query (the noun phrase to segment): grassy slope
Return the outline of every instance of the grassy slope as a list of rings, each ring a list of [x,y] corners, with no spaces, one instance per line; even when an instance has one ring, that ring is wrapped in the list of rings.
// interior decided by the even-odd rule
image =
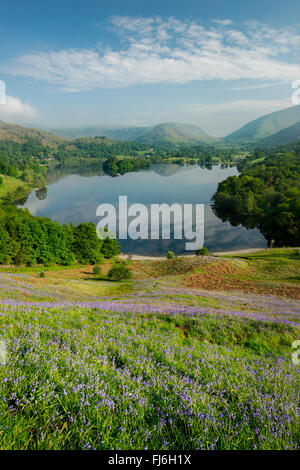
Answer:
[[[1,449],[221,449],[295,449],[300,445],[299,427],[297,423],[297,395],[299,388],[298,368],[291,361],[291,343],[299,337],[300,329],[288,321],[299,321],[295,302],[284,298],[280,290],[274,298],[234,292],[238,275],[257,285],[282,282],[299,291],[299,259],[295,250],[276,249],[228,259],[202,258],[183,258],[161,261],[136,261],[131,263],[134,277],[132,282],[107,282],[104,277],[112,263],[106,262],[99,277],[93,275],[91,266],[57,268],[0,268],[0,334],[5,340],[8,352],[7,365],[0,367],[1,420],[0,445]],[[210,285],[194,289],[181,286],[192,275],[200,276],[208,272],[224,282],[233,280],[235,287],[224,291],[212,290]],[[17,307],[2,306],[1,302],[11,299],[20,303]],[[38,277],[41,269],[45,270],[45,278]],[[26,306],[27,301],[35,301],[36,305]],[[177,312],[179,306],[183,313]]]
[[[3,183],[1,184],[0,185],[0,199],[7,196],[9,192],[10,193],[14,193],[17,189],[17,188],[21,187],[24,193],[28,192],[33,189],[33,185],[26,183],[18,178],[12,177],[5,175],[1,175],[0,173],[0,175],[3,179]]]
[[[219,257],[179,257],[172,260],[132,261],[130,265],[133,275],[133,281],[127,282],[113,283],[106,280],[106,274],[112,265],[112,261],[106,261],[102,267],[102,276],[93,276],[93,266],[45,267],[38,266],[32,267],[0,268],[1,272],[11,273],[16,276],[21,275],[21,279],[26,276],[28,281],[42,291],[44,287],[51,288],[57,286],[68,289],[65,298],[72,297],[72,293],[92,295],[119,294],[120,290],[124,293],[127,289],[129,293],[133,287],[138,289],[146,283],[150,285],[165,283],[167,279],[171,286],[179,286],[183,285],[211,291],[237,291],[264,294],[270,294],[280,297],[300,298],[300,249],[269,249],[254,253],[231,255]],[[41,271],[45,272],[46,278],[38,278]]]
[[[229,142],[242,140],[247,141],[262,139],[272,135],[300,121],[300,105],[296,106],[293,106],[283,110],[268,114],[256,120],[252,121],[236,131],[227,136],[224,140]]]
[[[63,142],[63,139],[52,134],[42,131],[38,129],[24,127],[19,125],[10,124],[2,121],[0,121],[0,140],[10,140],[22,143],[25,137],[36,138],[40,140],[44,146],[49,146],[54,147],[59,143]]]
[[[272,135],[269,137],[262,139],[261,138],[260,144],[268,146],[271,145],[276,145],[287,144],[295,142],[299,140],[300,138],[300,122],[297,122],[297,123]]]

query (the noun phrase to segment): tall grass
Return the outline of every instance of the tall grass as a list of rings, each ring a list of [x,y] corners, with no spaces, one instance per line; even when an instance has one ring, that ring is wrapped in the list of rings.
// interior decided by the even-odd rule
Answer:
[[[141,313],[103,311],[97,308],[28,306],[0,306],[0,339],[5,341],[7,349],[7,362],[0,367],[0,449],[249,449],[299,449],[298,405],[299,397],[299,367],[293,364],[290,357],[292,340],[299,337],[299,328],[291,325],[220,315]]]

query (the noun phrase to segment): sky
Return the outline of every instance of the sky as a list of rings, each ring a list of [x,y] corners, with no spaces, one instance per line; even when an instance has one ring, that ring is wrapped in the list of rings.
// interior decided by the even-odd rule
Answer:
[[[300,0],[254,0],[250,1],[223,0],[96,0],[49,0],[45,2],[29,0],[1,0],[0,13],[0,80],[6,85],[6,103],[0,105],[0,120],[42,128],[81,127],[90,126],[121,127],[154,125],[164,122],[180,122],[197,125],[213,136],[220,137],[265,114],[292,106],[292,82],[300,79]]]

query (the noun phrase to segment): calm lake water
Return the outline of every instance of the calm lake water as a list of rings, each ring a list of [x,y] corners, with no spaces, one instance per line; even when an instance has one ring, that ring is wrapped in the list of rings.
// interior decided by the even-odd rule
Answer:
[[[98,204],[107,203],[117,205],[120,195],[128,195],[128,205],[134,203],[141,203],[146,205],[166,203],[205,204],[205,245],[212,251],[234,250],[267,246],[266,240],[257,229],[249,230],[241,226],[234,227],[228,222],[222,222],[214,213],[210,206],[212,197],[216,190],[219,182],[232,175],[238,174],[237,169],[233,167],[225,168],[215,165],[211,169],[194,166],[185,167],[176,165],[156,164],[147,170],[115,177],[103,175],[101,170],[87,170],[81,171],[77,168],[56,168],[50,173],[47,191],[32,192],[23,206],[29,210],[33,215],[48,217],[60,223],[68,223],[72,221],[75,225],[90,221],[97,224],[100,218],[95,215]],[[150,255],[164,255],[169,249],[179,254],[185,253],[185,240],[121,240],[122,252]]]

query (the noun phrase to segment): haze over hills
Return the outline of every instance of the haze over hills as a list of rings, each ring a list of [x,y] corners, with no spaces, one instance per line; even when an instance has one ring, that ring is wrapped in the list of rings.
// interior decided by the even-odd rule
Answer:
[[[143,143],[155,144],[174,143],[201,143],[210,144],[218,141],[219,140],[209,135],[199,127],[190,124],[174,123],[164,123],[155,126],[143,127],[117,128],[90,127],[74,129],[54,129],[50,131],[54,134],[65,138],[73,139],[79,137],[92,136],[106,136],[107,138],[125,141],[135,141]]]
[[[233,143],[254,141],[262,139],[272,135],[295,124],[300,121],[300,105],[297,105],[275,112],[263,116],[245,125],[241,128],[225,137],[225,142],[235,142]]]
[[[108,139],[122,141],[133,141],[150,145],[169,144],[216,144],[220,143],[233,144],[255,143],[268,146],[291,143],[300,139],[300,104],[272,113],[268,114],[248,123],[241,128],[222,139],[218,139],[209,135],[199,127],[188,124],[178,123],[167,123],[146,127],[113,128],[93,127],[62,129],[53,130],[47,132],[43,130],[21,126],[0,121],[0,140],[11,140],[22,143],[26,137],[38,138],[44,146],[55,146],[67,139],[72,140],[81,137],[87,137],[104,136]]]
[[[271,146],[272,145],[289,144],[297,141],[300,140],[300,122],[297,122],[297,123],[270,136],[260,140],[259,143],[261,145]]]
[[[63,139],[52,134],[41,130],[22,126],[8,123],[0,120],[0,140],[11,140],[17,142],[22,143],[27,136],[32,138],[39,139],[43,145],[48,146],[54,146],[58,144],[63,141]]]
[[[125,140],[153,144],[195,144],[199,143],[210,144],[219,143],[223,142],[228,144],[232,143],[237,144],[251,142],[258,142],[267,145],[289,143],[298,139],[297,126],[292,127],[300,122],[300,104],[275,112],[268,114],[248,123],[236,131],[221,139],[214,138],[198,127],[190,124],[174,123],[167,123],[146,127],[116,128],[91,127],[68,129],[62,129],[50,130],[53,134],[70,139],[87,136],[106,136],[107,138],[125,141]],[[291,127],[291,130],[281,134],[281,131]],[[266,139],[274,135],[274,141]]]

